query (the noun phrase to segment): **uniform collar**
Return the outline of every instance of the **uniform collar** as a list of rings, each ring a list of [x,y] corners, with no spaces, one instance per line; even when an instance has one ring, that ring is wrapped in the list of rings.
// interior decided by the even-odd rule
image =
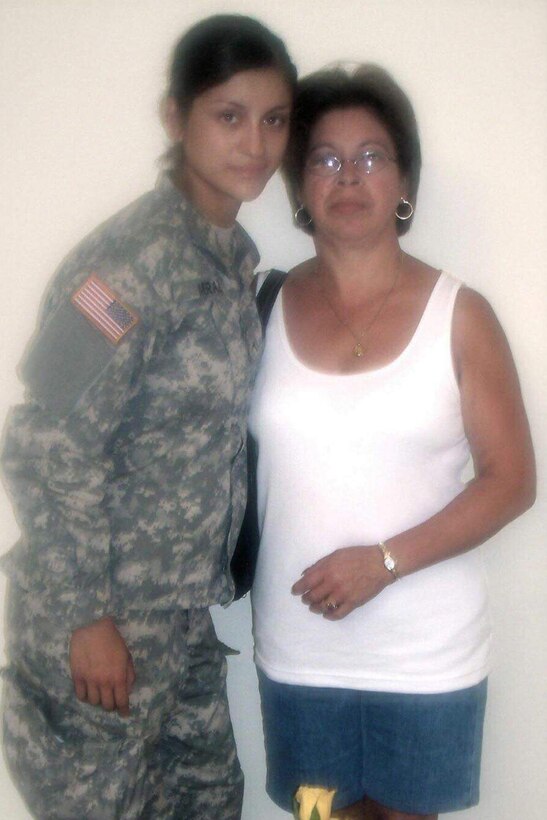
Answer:
[[[163,171],[159,176],[155,189],[162,196],[173,201],[174,205],[178,206],[183,213],[184,221],[189,237],[194,245],[203,253],[210,258],[228,274],[233,268],[240,269],[248,256],[249,268],[254,269],[260,260],[260,256],[254,243],[244,229],[236,222],[232,228],[221,228],[208,222],[181,191],[175,186],[169,173]]]

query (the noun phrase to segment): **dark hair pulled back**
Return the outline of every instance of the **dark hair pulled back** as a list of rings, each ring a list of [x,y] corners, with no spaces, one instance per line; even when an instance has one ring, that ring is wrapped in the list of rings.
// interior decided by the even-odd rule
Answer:
[[[196,97],[211,88],[227,81],[236,73],[249,70],[269,68],[277,69],[293,91],[296,85],[297,72],[282,40],[257,20],[243,15],[225,15],[221,14],[204,19],[192,27],[183,35],[174,48],[169,75],[168,95],[174,98],[183,113],[187,111]]]

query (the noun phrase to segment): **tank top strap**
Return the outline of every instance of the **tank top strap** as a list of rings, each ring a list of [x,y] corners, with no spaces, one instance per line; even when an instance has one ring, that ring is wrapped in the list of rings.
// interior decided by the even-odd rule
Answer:
[[[435,340],[445,339],[450,343],[451,336],[452,320],[455,302],[458,292],[463,283],[448,273],[441,271],[440,275],[429,298],[415,335],[413,347],[418,348],[429,345]]]

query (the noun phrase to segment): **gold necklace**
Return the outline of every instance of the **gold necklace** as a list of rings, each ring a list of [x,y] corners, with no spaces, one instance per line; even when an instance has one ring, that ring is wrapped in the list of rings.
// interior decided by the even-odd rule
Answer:
[[[369,335],[370,331],[385,307],[396,286],[402,269],[403,257],[403,253],[401,250],[399,261],[392,285],[391,286],[369,324],[359,333],[355,332],[347,320],[340,316],[328,296],[321,284],[318,284],[319,289],[327,304],[340,325],[346,328],[355,340],[355,344],[352,351],[353,355],[360,358],[365,355],[366,349],[363,345],[365,337]]]

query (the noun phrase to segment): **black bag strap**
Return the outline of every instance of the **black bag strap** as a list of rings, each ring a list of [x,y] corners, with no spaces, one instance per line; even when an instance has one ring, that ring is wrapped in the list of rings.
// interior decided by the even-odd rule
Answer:
[[[273,268],[266,277],[256,297],[257,308],[261,320],[263,333],[265,332],[272,309],[280,289],[285,281],[287,274]]]
[[[235,600],[239,599],[249,591],[252,585],[254,577],[260,540],[258,522],[257,499],[257,444],[249,432],[247,438],[248,482],[248,493],[246,510],[236,547],[231,562],[231,568],[235,589]],[[277,270],[272,270],[267,275],[256,297],[257,307],[264,333],[276,298],[287,274]]]

